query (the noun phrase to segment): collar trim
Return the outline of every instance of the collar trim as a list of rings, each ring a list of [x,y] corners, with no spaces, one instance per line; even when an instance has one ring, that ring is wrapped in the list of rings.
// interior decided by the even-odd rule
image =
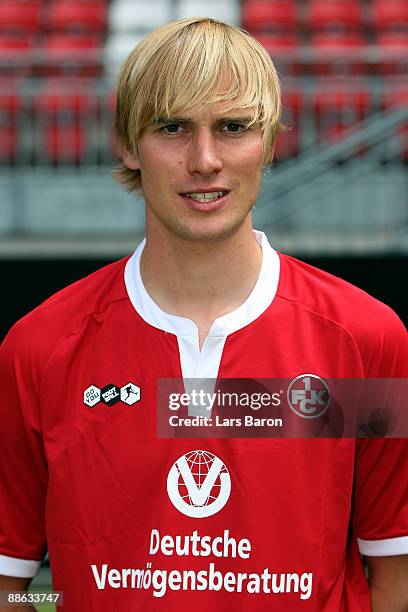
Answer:
[[[208,337],[224,337],[246,326],[258,318],[271,304],[276,294],[280,273],[280,261],[278,253],[271,247],[265,234],[253,229],[255,239],[262,249],[262,263],[260,273],[253,289],[246,301],[233,311],[217,318],[209,330]],[[140,272],[140,260],[146,240],[143,241],[126,263],[124,275],[127,292],[132,305],[145,322],[163,331],[174,334],[178,337],[198,337],[198,328],[192,320],[163,311],[153,300],[145,289]]]

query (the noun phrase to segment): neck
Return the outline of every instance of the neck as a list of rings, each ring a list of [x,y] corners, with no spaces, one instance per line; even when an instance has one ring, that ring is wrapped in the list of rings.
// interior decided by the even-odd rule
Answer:
[[[251,218],[249,214],[243,225],[231,236],[217,243],[198,244],[170,235],[166,230],[152,232],[147,225],[146,245],[141,256],[141,276],[146,289],[154,301],[166,312],[191,319],[200,327],[209,327],[214,319],[234,310],[245,301],[253,289],[260,271],[262,260],[262,252],[255,240],[251,225]]]

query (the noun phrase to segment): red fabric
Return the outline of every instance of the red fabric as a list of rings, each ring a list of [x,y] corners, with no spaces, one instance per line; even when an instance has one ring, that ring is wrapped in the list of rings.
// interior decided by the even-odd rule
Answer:
[[[27,559],[41,559],[47,538],[55,589],[64,591],[65,612],[193,610],[221,612],[230,607],[243,612],[247,610],[371,612],[367,585],[355,538],[384,539],[408,535],[406,478],[408,459],[406,440],[302,439],[185,439],[158,439],[156,435],[156,379],[181,377],[177,337],[146,323],[132,307],[123,282],[124,261],[119,261],[64,289],[16,324],[0,349],[2,446],[0,469],[1,506],[0,511],[0,554]],[[309,371],[323,377],[407,377],[407,334],[397,316],[387,307],[350,284],[282,254],[279,288],[271,305],[256,320],[226,338],[218,379],[292,377]],[[153,596],[151,590],[106,587],[98,591],[91,568],[144,568],[151,562],[153,570],[203,570],[213,563],[220,572],[247,572],[314,573],[311,597],[302,600],[299,592],[250,594],[205,589],[200,591],[167,589],[163,597]],[[185,516],[171,504],[166,485],[170,468],[181,455],[200,448],[219,457],[231,475],[231,494],[225,506],[217,514],[199,519]],[[148,553],[152,529],[173,538],[194,533],[214,538],[228,530],[231,537],[248,539],[252,548],[248,558]],[[141,400],[132,406],[123,404],[86,406],[83,393],[91,385],[126,385],[130,380],[141,387]]]

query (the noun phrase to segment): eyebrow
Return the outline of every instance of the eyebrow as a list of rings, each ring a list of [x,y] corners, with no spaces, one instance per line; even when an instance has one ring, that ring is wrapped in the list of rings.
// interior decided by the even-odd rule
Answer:
[[[253,122],[253,117],[248,116],[244,116],[232,117],[227,116],[221,117],[215,120],[215,123],[249,123]],[[161,117],[157,119],[156,124],[182,123],[194,123],[193,119],[189,117],[180,117],[176,116],[171,118],[169,117]]]

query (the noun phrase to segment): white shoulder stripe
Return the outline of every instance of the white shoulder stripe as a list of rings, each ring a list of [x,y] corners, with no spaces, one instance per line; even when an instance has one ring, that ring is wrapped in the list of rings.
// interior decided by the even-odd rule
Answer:
[[[31,560],[27,560],[6,556],[0,554],[0,575],[25,578],[32,578],[37,574],[41,564],[41,561]]]
[[[358,546],[361,554],[369,556],[388,556],[408,554],[408,536],[399,537],[381,540],[365,540],[357,538]]]

